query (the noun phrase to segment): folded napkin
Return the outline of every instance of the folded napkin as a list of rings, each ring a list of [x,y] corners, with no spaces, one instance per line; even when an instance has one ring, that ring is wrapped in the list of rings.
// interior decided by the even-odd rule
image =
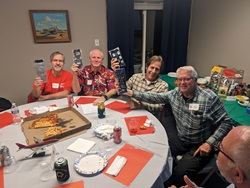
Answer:
[[[127,161],[128,160],[124,157],[117,155],[115,159],[111,165],[107,170],[106,173],[114,176],[117,176],[122,168],[123,168]]]
[[[92,104],[82,104],[84,105],[80,105],[83,112],[85,114],[97,113],[97,106],[95,106]]]
[[[81,153],[85,153],[89,151],[95,144],[95,142],[93,141],[87,140],[80,138],[78,138],[74,143],[67,147],[69,148],[66,149],[76,152]]]

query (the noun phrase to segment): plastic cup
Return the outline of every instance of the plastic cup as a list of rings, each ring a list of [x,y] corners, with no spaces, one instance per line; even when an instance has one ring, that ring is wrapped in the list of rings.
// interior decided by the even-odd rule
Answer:
[[[40,180],[43,181],[47,181],[53,177],[54,176],[53,171],[49,163],[50,162],[44,162],[40,164],[40,171],[41,169]]]
[[[137,133],[138,126],[138,122],[134,120],[132,120],[129,122],[129,126],[130,132],[135,133]]]

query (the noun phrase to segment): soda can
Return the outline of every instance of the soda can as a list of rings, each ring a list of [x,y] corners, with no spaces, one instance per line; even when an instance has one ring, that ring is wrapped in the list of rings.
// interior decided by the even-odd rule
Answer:
[[[72,95],[68,95],[67,97],[68,105],[69,107],[73,107],[74,105],[74,100]]]
[[[113,139],[114,143],[118,144],[121,143],[122,139],[121,140],[122,131],[121,127],[117,125],[116,125],[113,130]]]
[[[98,102],[98,118],[105,118],[105,107],[104,102],[100,102],[99,104]]]
[[[68,180],[70,176],[68,167],[68,163],[67,159],[66,159],[62,157],[61,157],[57,159],[54,164],[54,168],[56,172],[56,176],[58,181],[66,181]]]

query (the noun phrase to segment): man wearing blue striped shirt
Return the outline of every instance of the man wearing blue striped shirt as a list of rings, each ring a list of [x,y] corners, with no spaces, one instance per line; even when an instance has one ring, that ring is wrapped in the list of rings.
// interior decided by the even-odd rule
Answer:
[[[179,161],[174,163],[172,175],[166,183],[165,181],[165,187],[173,185],[181,186],[186,184],[183,180],[183,176],[187,175],[196,182],[197,172],[203,168],[210,160],[214,156],[213,144],[223,139],[232,128],[232,122],[218,96],[212,90],[200,88],[197,84],[197,73],[192,66],[185,66],[177,69],[177,77],[178,87],[168,92],[162,93],[145,93],[129,90],[126,94],[135,98],[140,101],[141,100],[153,103],[163,103],[170,104],[176,124],[176,125],[165,124],[167,131],[171,152],[174,159],[179,155],[183,156]]]

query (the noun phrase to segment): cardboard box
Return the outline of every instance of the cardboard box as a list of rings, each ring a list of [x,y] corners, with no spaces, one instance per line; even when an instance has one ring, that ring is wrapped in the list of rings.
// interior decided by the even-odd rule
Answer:
[[[42,140],[46,140],[54,138],[58,139],[63,140],[82,134],[88,129],[91,127],[91,122],[85,117],[75,109],[72,107],[66,107],[68,108],[59,109],[54,111],[48,112],[41,114],[32,116],[25,118],[24,119],[23,123],[21,124],[22,130],[26,138],[27,145],[28,144],[34,144],[34,137],[38,138]],[[67,131],[55,136],[45,139],[44,138],[45,131],[49,128],[48,127],[44,128],[34,129],[30,129],[29,127],[32,123],[34,121],[41,117],[45,116],[54,113],[58,113],[58,119],[60,123],[56,127],[67,129]]]

